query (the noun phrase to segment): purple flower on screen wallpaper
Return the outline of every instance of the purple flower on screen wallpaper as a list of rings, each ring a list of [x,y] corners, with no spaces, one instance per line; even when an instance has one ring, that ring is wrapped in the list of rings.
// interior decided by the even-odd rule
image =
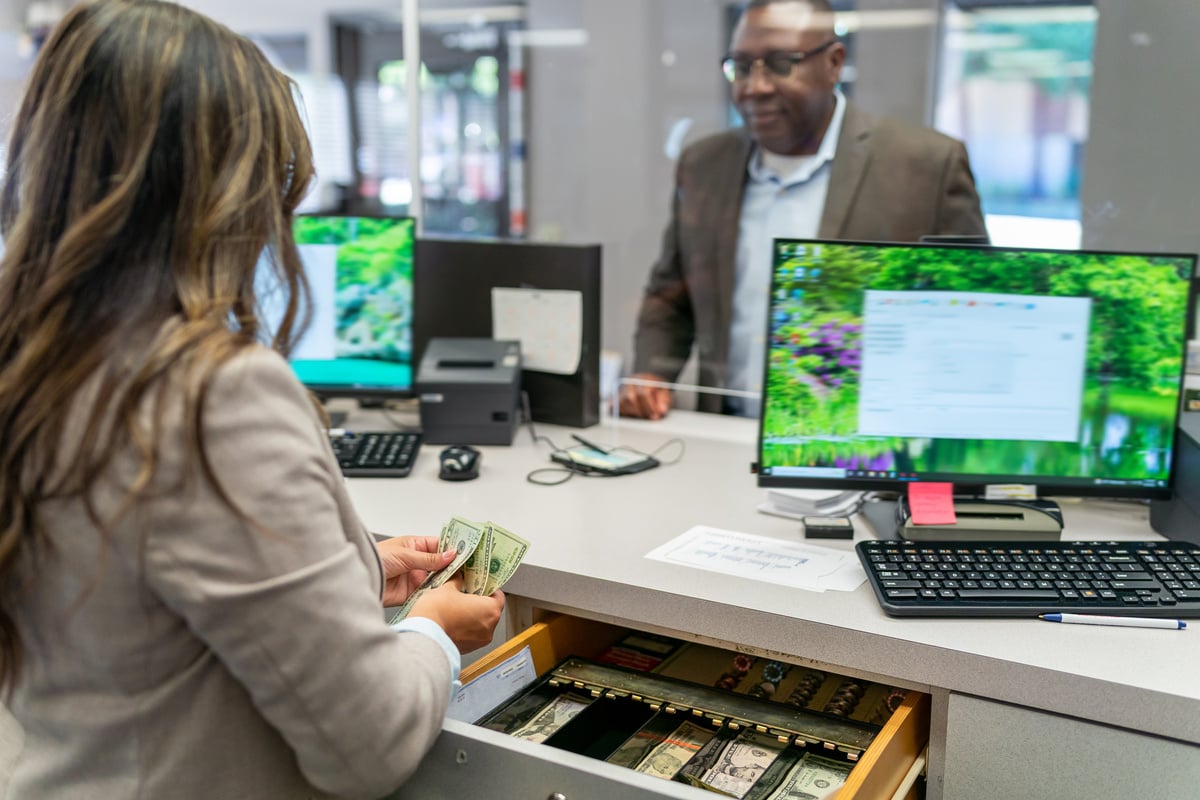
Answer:
[[[895,454],[890,451],[872,457],[866,457],[855,455],[849,457],[841,456],[835,457],[833,463],[834,467],[852,470],[889,471],[895,469]]]
[[[798,322],[777,331],[774,344],[784,347],[795,362],[804,359],[804,365],[796,364],[795,371],[814,378],[827,389],[837,389],[856,381],[862,365],[861,340],[862,325],[855,323],[842,323],[836,320],[830,320],[816,326],[805,322]]]

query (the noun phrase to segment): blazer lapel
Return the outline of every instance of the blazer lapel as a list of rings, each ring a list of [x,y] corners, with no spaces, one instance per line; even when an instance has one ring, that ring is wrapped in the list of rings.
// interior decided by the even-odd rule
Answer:
[[[832,166],[825,204],[818,232],[819,239],[835,239],[841,236],[861,185],[870,157],[870,120],[867,114],[848,102]]]
[[[713,295],[716,302],[716,329],[713,333],[713,359],[710,365],[721,373],[713,377],[725,384],[725,362],[730,346],[730,322],[733,317],[733,277],[737,270],[739,220],[742,215],[742,198],[745,193],[746,173],[752,147],[749,135],[742,130],[732,137],[724,154],[714,160],[713,167],[705,172],[712,182],[708,187],[708,197],[713,206],[713,248],[709,257],[714,259],[713,271],[716,281]]]
[[[720,343],[720,352],[715,354],[723,370],[729,347],[729,331],[732,315],[732,308],[741,208],[747,177],[748,162],[752,151],[752,141],[744,131],[740,131],[733,141],[727,157],[721,159],[719,168],[711,171],[716,182],[713,188],[717,212],[715,219],[715,248],[717,319],[719,327],[716,341]]]

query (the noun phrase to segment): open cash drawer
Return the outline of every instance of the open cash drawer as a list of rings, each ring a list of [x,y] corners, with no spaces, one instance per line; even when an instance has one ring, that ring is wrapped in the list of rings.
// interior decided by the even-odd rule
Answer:
[[[567,615],[556,615],[535,624],[462,671],[464,685],[528,649],[539,681],[492,708],[474,726],[447,720],[445,732],[417,774],[396,797],[477,797],[581,800],[585,798],[702,798],[723,796],[697,787],[703,785],[751,800],[767,800],[790,775],[794,781],[803,766],[828,764],[845,782],[838,794],[811,795],[849,800],[893,798],[924,749],[929,737],[929,696],[726,650],[677,642],[682,649],[655,654],[653,647],[671,648],[664,638]],[[775,760],[764,772],[751,774],[750,784],[724,783],[707,778],[703,763],[724,746],[748,751],[759,741]],[[650,751],[633,746],[637,738],[687,746],[700,752],[668,781],[646,760],[638,768],[633,762]],[[543,711],[555,703],[573,718],[556,730],[536,730],[554,714]],[[659,747],[660,761],[672,761]]]

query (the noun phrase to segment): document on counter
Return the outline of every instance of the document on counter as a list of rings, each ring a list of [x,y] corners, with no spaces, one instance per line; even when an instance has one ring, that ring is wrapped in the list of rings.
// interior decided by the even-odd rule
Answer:
[[[645,555],[649,559],[813,591],[853,591],[867,579],[855,553],[750,534],[701,526],[697,526]]]
[[[536,682],[538,678],[532,659],[530,648],[526,647],[462,687],[451,701],[446,714],[448,718],[470,723],[476,722],[489,712]]]

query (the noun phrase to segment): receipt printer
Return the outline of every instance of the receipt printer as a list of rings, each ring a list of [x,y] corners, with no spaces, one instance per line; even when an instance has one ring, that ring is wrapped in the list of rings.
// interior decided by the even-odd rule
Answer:
[[[433,338],[429,342],[419,364],[415,385],[419,401],[423,441],[431,444],[510,445],[520,416],[519,409],[521,362],[519,342],[477,338]]]

